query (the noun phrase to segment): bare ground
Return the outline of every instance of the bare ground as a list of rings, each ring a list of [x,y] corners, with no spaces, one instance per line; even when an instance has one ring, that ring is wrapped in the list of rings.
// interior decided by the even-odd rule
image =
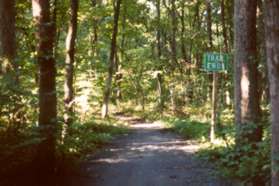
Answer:
[[[152,123],[147,123],[141,120],[133,120],[131,127],[132,132],[113,141],[111,145],[97,153],[89,157],[89,160],[84,163],[83,168],[83,176],[68,178],[67,186],[229,186],[233,184],[215,176],[212,167],[204,162],[194,158],[194,153],[198,150],[199,146],[196,142],[189,140],[185,140],[175,134],[164,129],[162,124],[158,122]]]

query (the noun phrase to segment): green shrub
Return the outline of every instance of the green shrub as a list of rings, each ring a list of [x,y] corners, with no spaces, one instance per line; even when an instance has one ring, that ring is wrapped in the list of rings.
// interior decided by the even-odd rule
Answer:
[[[209,130],[210,125],[208,123],[204,123],[188,119],[170,118],[166,118],[165,121],[168,127],[176,132],[180,134],[186,138],[194,139],[203,140],[208,138]]]
[[[215,147],[217,146],[210,146],[209,148],[203,149],[199,151],[198,156],[208,161],[208,162],[212,162],[216,165],[218,172],[221,176],[227,177],[239,180],[244,183],[248,183],[252,181],[256,177],[260,177],[267,182],[269,180],[270,166],[270,142],[269,137],[263,141],[258,143],[241,145],[242,146],[237,147],[234,145],[227,147],[221,146]]]

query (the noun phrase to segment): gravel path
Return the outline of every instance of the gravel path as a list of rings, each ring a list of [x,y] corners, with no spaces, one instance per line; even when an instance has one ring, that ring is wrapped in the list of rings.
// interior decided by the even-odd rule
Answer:
[[[222,180],[213,176],[213,171],[211,167],[193,157],[198,148],[198,144],[191,141],[184,140],[177,135],[163,129],[161,123],[136,123],[132,125],[132,132],[116,140],[108,147],[89,158],[89,160],[84,167],[87,176],[79,180],[79,183],[72,182],[67,185],[80,186],[189,186],[228,186],[231,184],[227,183]]]

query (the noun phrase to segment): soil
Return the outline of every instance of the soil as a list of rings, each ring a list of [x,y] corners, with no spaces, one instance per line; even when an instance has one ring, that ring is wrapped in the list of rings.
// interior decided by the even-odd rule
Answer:
[[[83,176],[68,178],[67,186],[229,186],[233,184],[228,181],[221,178],[217,177],[212,166],[207,163],[195,158],[195,154],[199,148],[199,144],[191,140],[186,140],[175,134],[165,129],[163,124],[159,122],[150,123],[142,120],[134,120],[131,122],[131,132],[114,140],[110,145],[97,153],[89,157],[82,167]]]

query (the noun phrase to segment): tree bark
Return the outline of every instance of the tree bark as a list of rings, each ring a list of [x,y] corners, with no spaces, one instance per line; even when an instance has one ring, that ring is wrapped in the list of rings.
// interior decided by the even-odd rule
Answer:
[[[16,13],[15,0],[1,0],[0,3],[0,37],[1,47],[0,52],[1,50],[0,56],[1,66],[0,72],[1,72],[9,76],[13,82],[18,82],[18,66],[15,61],[16,51],[16,27],[15,29]]]
[[[235,111],[236,133],[236,146],[240,147],[244,144],[250,144],[254,148],[258,147],[254,144],[262,140],[262,127],[260,122],[261,118],[259,90],[258,69],[257,51],[256,40],[257,31],[256,27],[257,1],[253,0],[236,0],[235,5],[235,39],[234,46],[235,50],[234,61],[234,73],[235,80],[234,84],[235,88]],[[256,175],[252,180],[252,185],[264,185],[264,181],[260,175]]]
[[[209,43],[209,49],[211,49],[212,51],[213,47],[213,43],[212,32],[212,13],[211,0],[206,0],[207,18],[206,16],[207,20],[207,28]]]
[[[272,167],[271,178],[272,186],[279,186],[279,158],[278,160],[279,154],[279,56],[278,58],[279,50],[279,1],[275,0],[265,0],[265,16],[266,38],[266,46],[267,58],[268,70],[270,86],[270,95],[271,109],[272,131]]]
[[[66,41],[66,52],[65,71],[65,75],[64,94],[65,112],[64,119],[66,124],[69,125],[72,123],[73,117],[74,111],[73,113],[74,95],[74,91],[73,82],[74,72],[75,52],[75,44],[77,32],[77,25],[78,7],[79,1],[77,0],[71,0],[70,11],[70,19]]]
[[[177,45],[176,41],[177,25],[176,8],[175,0],[171,0],[171,12],[170,10],[171,18],[172,27],[171,40],[171,46],[172,56],[173,66],[174,64],[179,65],[177,59],[177,51],[176,47]],[[180,67],[179,68],[180,70]]]
[[[257,1],[251,0],[236,0],[235,5],[235,56],[234,60],[235,78],[235,120],[237,127],[237,134],[236,139],[238,144],[246,140],[250,142],[256,142],[261,140],[262,133],[261,128],[259,124],[260,116],[260,105],[259,101],[258,78],[257,62],[256,31],[256,13]],[[244,135],[242,130],[241,130],[244,126],[252,123],[256,125],[253,133],[247,136],[247,134]]]
[[[119,102],[122,98],[121,82],[122,82],[123,75],[121,71],[122,71],[122,63],[124,62],[125,56],[125,52],[126,34],[126,27],[127,21],[126,23],[127,15],[127,5],[123,4],[123,12],[121,28],[122,29],[121,40],[120,49],[118,53],[116,50],[116,59],[119,59],[115,61],[118,63],[115,65],[116,73],[116,95],[117,103],[119,103]]]
[[[157,43],[157,53],[159,58],[160,58],[162,54],[161,39],[161,0],[157,0],[156,3],[157,20],[157,31],[156,35]]]
[[[164,107],[163,90],[163,81],[162,72],[163,68],[161,64],[162,48],[162,44],[161,37],[162,33],[161,24],[161,0],[157,0],[156,3],[157,21],[157,33],[156,37],[157,41],[157,55],[159,63],[159,68],[157,68],[161,71],[156,74],[157,78],[157,90],[159,98],[159,110],[162,111]]]
[[[176,40],[177,28],[177,24],[176,7],[175,0],[172,0],[168,1],[169,5],[167,5],[166,0],[163,0],[163,3],[167,10],[170,16],[171,28],[170,42],[171,58],[171,64],[173,68],[174,69],[178,67],[182,74],[182,69],[181,69],[179,64],[177,60],[177,44]]]
[[[116,6],[114,10],[114,23],[112,36],[111,45],[111,49],[109,61],[108,72],[108,76],[106,81],[106,85],[104,93],[103,103],[102,110],[102,118],[106,118],[108,115],[108,106],[111,92],[112,80],[113,73],[114,67],[115,54],[116,52],[117,43],[118,25],[119,16],[120,14],[121,0],[117,0],[116,2]]]
[[[227,27],[226,22],[226,14],[225,9],[226,11],[225,6],[225,0],[221,0],[221,14],[222,30],[224,42],[224,50],[227,54],[228,50],[229,52],[228,41]]]
[[[212,95],[211,93],[212,99],[211,98],[212,104],[211,121],[210,134],[210,141],[213,142],[214,142],[215,138],[215,130],[217,122],[218,112],[217,108],[218,106],[218,76],[217,72],[213,72],[213,75],[209,77],[212,78],[212,89],[211,87]],[[206,1],[207,13],[207,28],[209,43],[209,50],[213,50],[213,45],[212,26],[212,12],[211,1],[209,0]]]
[[[37,40],[37,61],[39,65],[39,124],[42,140],[38,148],[37,161],[36,159],[38,177],[37,178],[41,183],[45,181],[47,176],[53,175],[55,168],[55,148],[57,116],[57,112],[56,105],[57,107],[56,92],[56,83],[55,79],[56,75],[55,61],[53,55],[53,45],[55,38],[55,29],[53,20],[51,19],[50,6],[50,0],[32,0],[33,17],[36,24],[37,30],[36,34]]]
[[[96,56],[98,52],[97,49],[98,33],[98,24],[99,20],[96,18],[94,18],[93,21],[93,34],[92,43],[92,47],[93,57],[95,57]],[[93,8],[96,8],[98,4],[97,0],[91,0]]]
[[[181,50],[182,56],[184,60],[184,63],[188,62],[186,49],[185,42],[185,9],[184,11],[185,7],[185,3],[183,0],[181,7],[181,13],[180,17],[181,23]]]

